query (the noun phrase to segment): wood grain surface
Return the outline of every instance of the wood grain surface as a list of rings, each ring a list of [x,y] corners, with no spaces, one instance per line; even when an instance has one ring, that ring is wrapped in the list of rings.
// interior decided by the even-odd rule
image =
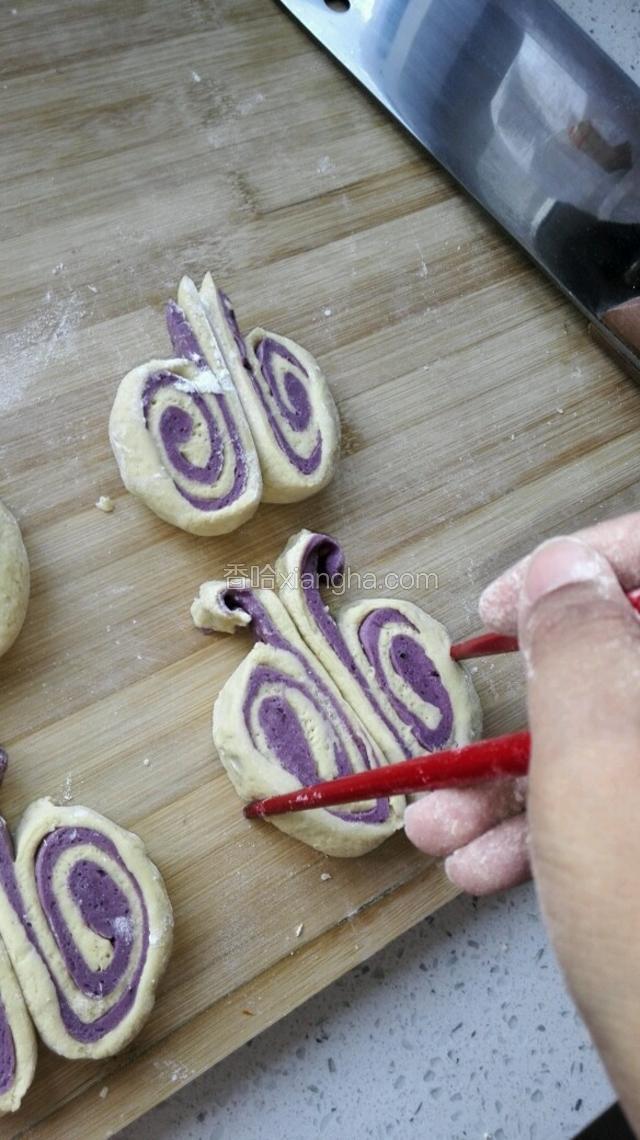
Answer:
[[[191,626],[188,607],[200,582],[234,564],[265,566],[301,525],[329,531],[345,542],[351,568],[380,574],[437,573],[439,588],[403,590],[462,637],[477,629],[477,592],[497,571],[541,538],[638,505],[640,393],[590,339],[582,319],[454,185],[322,54],[271,0],[18,0],[1,8],[3,157],[0,220],[4,256],[0,396],[1,496],[20,518],[34,573],[31,604],[23,635],[0,664],[0,737],[12,756],[0,803],[12,826],[30,800],[45,793],[89,805],[139,832],[165,875],[177,916],[175,951],[153,1015],[131,1050],[109,1063],[70,1063],[42,1051],[36,1081],[20,1113],[0,1123],[0,1136],[100,1137],[117,1130],[452,896],[441,874],[399,836],[365,859],[331,862],[264,824],[249,825],[212,749],[209,725],[212,700],[250,645],[249,637],[203,639]],[[131,366],[168,351],[161,307],[184,271],[198,278],[208,269],[229,289],[244,327],[260,323],[296,338],[318,356],[337,398],[344,430],[344,453],[331,487],[305,504],[265,507],[241,531],[221,539],[197,539],[168,527],[125,493],[107,443],[107,417],[117,383]],[[517,660],[476,664],[488,733],[515,728],[523,722],[522,683]],[[117,509],[105,516],[92,505],[100,494],[113,497]]]

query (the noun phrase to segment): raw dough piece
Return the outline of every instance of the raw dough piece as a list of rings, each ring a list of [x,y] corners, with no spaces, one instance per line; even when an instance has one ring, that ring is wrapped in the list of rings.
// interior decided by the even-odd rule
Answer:
[[[110,416],[110,440],[125,486],[165,520],[197,535],[224,534],[239,527],[254,514],[261,497],[275,503],[301,500],[319,491],[332,477],[339,450],[339,422],[333,398],[314,357],[292,341],[257,328],[243,340],[229,298],[217,288],[208,273],[199,292],[191,278],[181,278],[176,300],[167,303],[166,325],[176,358],[155,360],[132,370],[120,384]]]
[[[7,508],[0,501],[0,655],[6,652],[14,642],[24,622],[28,604],[30,580],[28,559],[18,524]]]
[[[304,530],[292,537],[276,564],[280,598],[306,643],[326,668],[344,696],[390,761],[467,743],[481,731],[481,705],[468,673],[450,658],[450,640],[444,627],[411,602],[395,599],[365,598],[340,609],[335,619],[324,604],[319,589],[320,574],[330,581],[344,575],[345,561],[341,546],[329,536]]]
[[[294,502],[316,494],[333,476],[339,452],[340,428],[336,407],[325,379],[315,359],[304,349],[288,338],[256,328],[243,339],[230,298],[217,288],[209,272],[204,278],[200,291],[200,298],[208,314],[214,334],[241,400],[251,429],[261,465],[264,485],[263,500],[269,502]]]
[[[205,367],[196,347],[192,346],[191,359],[154,360],[131,371],[121,382],[114,401],[109,424],[110,441],[126,488],[145,502],[160,518],[198,536],[224,534],[237,528],[255,513],[261,497],[262,483],[255,448],[237,396],[225,370],[214,372]],[[176,305],[170,312],[176,328],[184,315]],[[186,351],[189,325],[183,322],[181,350]]]
[[[305,646],[277,596],[270,591],[222,582],[205,582],[191,610],[195,624],[202,629],[229,632],[250,624],[258,642],[226,683],[215,702],[213,717],[213,738],[221,760],[239,795],[246,801],[292,790],[300,786],[381,765],[384,760],[371,738],[341,696],[326,671]],[[399,797],[361,804],[273,817],[274,825],[325,853],[338,856],[356,856],[371,850],[401,826],[404,801]]]
[[[12,1112],[18,1108],[33,1079],[37,1058],[37,1044],[32,1024],[26,1009],[22,994],[5,948],[0,939],[0,1114]]]
[[[53,1051],[70,1058],[102,1058],[116,1053],[135,1036],[154,1004],[155,990],[169,956],[172,939],[172,911],[160,874],[148,857],[140,839],[87,807],[56,805],[46,798],[29,805],[17,829],[15,860],[5,821],[0,824],[0,933],[32,1017],[43,1040]]]

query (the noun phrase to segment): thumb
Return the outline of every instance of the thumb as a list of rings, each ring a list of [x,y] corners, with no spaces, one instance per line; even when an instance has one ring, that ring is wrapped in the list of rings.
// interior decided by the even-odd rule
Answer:
[[[578,539],[560,538],[544,544],[532,556],[522,588],[519,612],[519,638],[527,667],[529,718],[532,735],[529,808],[532,862],[542,909],[571,988],[595,1036],[624,1086],[624,1061],[615,1061],[623,1021],[630,1003],[619,980],[628,971],[638,979],[637,948],[640,943],[640,905],[636,874],[640,861],[640,624],[606,559]]]
[[[574,538],[558,538],[542,545],[532,556],[523,585],[519,613],[519,638],[527,669],[529,717],[533,740],[531,773],[532,821],[561,853],[566,835],[585,826],[591,847],[598,819],[608,821],[611,808],[618,814],[621,799],[630,799],[632,788],[640,789],[640,702],[637,695],[640,678],[640,624],[605,557]],[[631,805],[636,813],[640,810],[640,799]]]

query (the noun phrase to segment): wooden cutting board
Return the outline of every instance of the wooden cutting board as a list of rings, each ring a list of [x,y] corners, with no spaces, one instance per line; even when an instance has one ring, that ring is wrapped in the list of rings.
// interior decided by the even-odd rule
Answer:
[[[13,760],[0,800],[12,826],[30,800],[45,793],[90,805],[139,832],[165,875],[176,913],[176,948],[153,1015],[132,1049],[111,1063],[71,1063],[41,1051],[37,1079],[20,1113],[0,1125],[0,1136],[97,1137],[116,1131],[451,897],[441,872],[414,852],[400,835],[365,859],[331,862],[266,825],[249,825],[213,751],[208,724],[214,695],[251,645],[249,637],[203,639],[192,627],[188,608],[199,583],[235,564],[265,567],[302,525],[342,538],[353,570],[424,576],[402,590],[463,637],[478,628],[475,602],[481,585],[538,539],[637,506],[640,394],[588,336],[585,322],[432,163],[268,0],[177,0],[136,5],[121,0],[30,0],[2,10],[4,155],[1,214],[4,257],[0,493],[21,521],[33,568],[32,598],[24,633],[0,665],[0,736]],[[231,293],[244,328],[260,323],[298,339],[319,357],[338,401],[344,432],[343,457],[330,488],[305,504],[266,507],[240,532],[218,540],[195,539],[165,525],[124,492],[108,446],[107,417],[117,382],[132,365],[168,351],[161,307],[184,271],[198,279],[209,268]],[[524,715],[518,662],[480,662],[477,673],[489,733],[518,727]],[[104,515],[92,505],[100,494],[114,498],[115,513]]]

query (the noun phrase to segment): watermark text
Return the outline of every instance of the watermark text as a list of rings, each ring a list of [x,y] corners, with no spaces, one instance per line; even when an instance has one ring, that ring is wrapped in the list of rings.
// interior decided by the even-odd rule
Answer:
[[[253,589],[290,590],[308,591],[315,588],[319,580],[320,585],[330,588],[333,593],[339,595],[349,592],[382,593],[399,590],[406,592],[431,592],[439,589],[439,577],[436,572],[423,570],[399,572],[390,571],[381,576],[371,572],[352,571],[348,566],[342,573],[334,575],[330,581],[327,576],[294,569],[287,573],[269,564],[262,566],[234,563],[223,568],[223,576],[230,585],[248,585]]]

